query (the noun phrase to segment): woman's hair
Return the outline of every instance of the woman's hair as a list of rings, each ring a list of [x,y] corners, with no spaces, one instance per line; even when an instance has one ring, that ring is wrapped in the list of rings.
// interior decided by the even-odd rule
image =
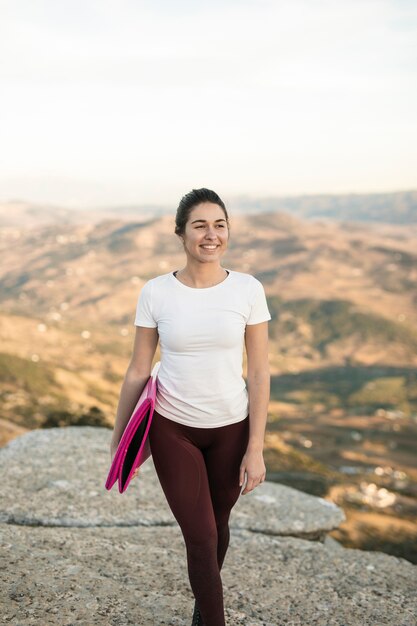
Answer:
[[[224,213],[228,228],[230,228],[228,214],[224,203],[215,191],[205,188],[195,189],[183,196],[177,209],[175,221],[175,234],[180,235],[184,234],[185,230],[185,227],[192,209],[201,203],[206,202],[211,202],[220,206]]]

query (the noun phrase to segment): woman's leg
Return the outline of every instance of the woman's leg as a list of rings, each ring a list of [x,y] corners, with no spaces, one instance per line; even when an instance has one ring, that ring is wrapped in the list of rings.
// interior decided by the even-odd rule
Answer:
[[[214,429],[202,429],[190,427],[177,423],[162,416],[155,411],[149,435],[153,460],[160,483],[172,511],[181,529],[186,546],[188,570],[191,587],[201,612],[205,626],[225,626],[222,584],[218,562],[218,546],[217,523],[213,508],[209,483],[205,462],[201,449],[208,448],[213,438],[212,433]]]
[[[218,565],[220,571],[229,545],[230,533],[228,523],[231,511],[238,498],[243,487],[239,485],[239,475],[240,465],[247,448],[249,437],[249,415],[243,421],[214,429],[215,437],[211,445],[203,451],[211,494],[211,498],[215,517],[218,537]]]

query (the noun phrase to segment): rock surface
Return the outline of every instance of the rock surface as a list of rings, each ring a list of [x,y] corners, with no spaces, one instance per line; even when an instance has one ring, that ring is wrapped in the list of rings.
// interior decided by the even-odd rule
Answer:
[[[15,626],[37,625],[76,626],[121,626],[190,625],[194,598],[188,580],[185,548],[181,531],[167,504],[150,457],[124,495],[117,492],[117,484],[109,493],[104,486],[110,462],[109,447],[111,432],[107,429],[87,427],[63,428],[31,431],[13,440],[0,451],[1,490],[0,521],[2,584],[0,594],[3,622]],[[344,520],[343,512],[331,503],[284,486],[266,482],[252,492],[239,498],[230,518],[231,540],[222,571],[227,624],[251,626],[415,626],[417,610],[416,593],[416,567],[406,561],[382,553],[345,549],[325,534]]]
[[[34,430],[13,440],[0,451],[0,471],[4,478],[0,508],[0,522],[50,526],[177,525],[176,521],[168,506],[150,457],[140,469],[139,475],[124,493],[120,495],[116,483],[110,492],[104,487],[110,463],[109,445],[112,432],[106,428],[72,427]],[[325,533],[339,525],[345,519],[343,511],[332,503],[285,486],[266,481],[255,490],[241,497],[231,512],[230,526],[269,534],[290,535],[312,538],[324,538]]]

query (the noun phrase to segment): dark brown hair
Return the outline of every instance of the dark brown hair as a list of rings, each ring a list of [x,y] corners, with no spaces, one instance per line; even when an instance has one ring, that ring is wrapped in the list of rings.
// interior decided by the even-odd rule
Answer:
[[[194,189],[182,197],[176,212],[175,225],[175,234],[179,235],[183,235],[185,231],[185,227],[192,209],[201,203],[206,202],[211,202],[220,206],[224,212],[228,228],[230,228],[228,214],[224,203],[215,191],[205,188]]]

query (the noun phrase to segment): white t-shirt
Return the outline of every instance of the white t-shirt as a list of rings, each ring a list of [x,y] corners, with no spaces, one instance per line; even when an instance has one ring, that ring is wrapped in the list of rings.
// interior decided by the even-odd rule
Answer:
[[[200,428],[212,428],[239,422],[247,417],[249,410],[248,394],[243,374],[243,354],[245,326],[271,320],[262,283],[250,274],[229,270],[228,276],[215,286],[204,288],[194,288],[184,285],[172,272],[152,278],[144,284],[138,298],[134,325],[147,327],[158,328],[161,354],[155,410],[163,416],[179,423]]]

